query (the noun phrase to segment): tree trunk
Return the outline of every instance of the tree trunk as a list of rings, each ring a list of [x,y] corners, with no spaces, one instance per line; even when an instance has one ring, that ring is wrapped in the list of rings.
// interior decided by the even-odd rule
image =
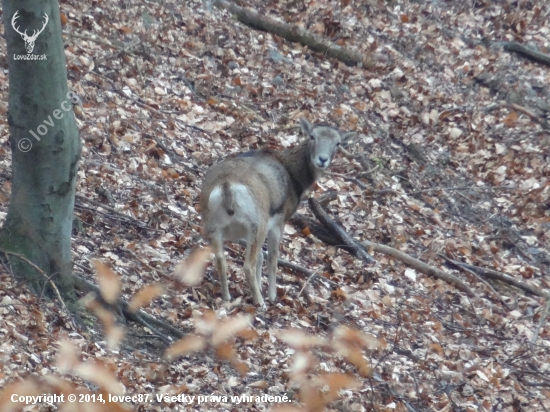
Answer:
[[[71,237],[77,167],[81,150],[81,144],[68,90],[66,66],[58,0],[2,0],[3,12],[9,69],[9,101],[8,120],[12,153],[12,192],[6,220],[0,232],[0,248],[7,253],[14,275],[26,283],[37,293],[52,292],[44,273],[54,282],[65,299],[72,300],[73,295],[71,255]],[[43,274],[12,253],[22,255],[43,270]]]

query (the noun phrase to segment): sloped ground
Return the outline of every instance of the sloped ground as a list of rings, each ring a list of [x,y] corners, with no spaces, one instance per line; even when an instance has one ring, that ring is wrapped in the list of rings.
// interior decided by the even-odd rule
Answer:
[[[81,358],[104,361],[131,394],[293,395],[298,386],[292,381],[292,350],[274,335],[290,326],[326,338],[339,326],[348,325],[379,337],[386,348],[363,352],[373,372],[361,378],[354,366],[337,354],[321,349],[313,351],[320,361],[307,360],[309,377],[328,372],[349,372],[358,376],[360,387],[342,393],[333,410],[461,411],[542,411],[550,409],[550,328],[542,327],[535,345],[530,343],[540,321],[544,300],[499,283],[484,284],[478,277],[448,268],[438,254],[501,271],[542,290],[549,288],[550,176],[549,133],[517,107],[526,108],[545,119],[550,109],[550,69],[503,51],[495,41],[517,41],[550,53],[550,6],[542,2],[347,2],[291,2],[241,3],[261,12],[332,38],[335,42],[373,56],[377,64],[369,70],[347,66],[265,33],[254,32],[207,2],[62,2],[70,85],[85,102],[79,121],[84,150],[78,181],[76,214],[84,229],[74,231],[75,270],[93,279],[90,259],[100,257],[120,273],[126,298],[149,282],[167,283],[169,291],[146,310],[191,332],[194,318],[212,307],[220,318],[253,312],[257,340],[237,340],[236,351],[249,370],[243,377],[209,351],[171,362],[160,359],[162,344],[142,330],[130,329],[119,352],[108,351],[95,325],[86,333],[53,303],[38,300],[4,273],[0,279],[0,385],[17,378],[54,372],[58,342],[66,335],[82,352]],[[316,271],[333,282],[307,281],[280,268],[279,303],[254,314],[242,274],[242,249],[229,246],[232,304],[222,303],[218,284],[210,269],[198,288],[176,287],[165,279],[193,247],[203,244],[196,207],[202,174],[208,166],[228,154],[260,147],[287,147],[299,140],[297,120],[301,116],[360,132],[361,141],[338,159],[312,195],[319,197],[334,189],[339,195],[327,207],[353,237],[387,244],[462,278],[478,295],[472,299],[444,282],[425,276],[384,255],[376,254],[377,265],[369,267],[342,251],[306,237],[289,226],[281,246],[282,258]],[[7,64],[2,58],[1,89],[2,214],[8,209],[10,158],[7,121]],[[267,410],[275,404],[250,402],[238,405],[224,401],[197,405],[142,403],[137,410],[186,410]]]

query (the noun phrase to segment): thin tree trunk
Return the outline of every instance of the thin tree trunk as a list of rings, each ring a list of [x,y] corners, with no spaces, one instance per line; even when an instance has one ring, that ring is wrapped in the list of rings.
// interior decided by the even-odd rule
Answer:
[[[67,75],[58,0],[3,0],[2,5],[9,66],[9,101],[8,120],[12,153],[12,191],[7,217],[0,234],[0,248],[9,252],[19,253],[42,269],[56,284],[62,295],[70,300],[72,296],[71,236],[77,166],[81,150],[81,146],[67,85]],[[42,274],[22,260],[8,253],[13,273],[38,293],[51,291],[51,287]],[[37,36],[33,46],[28,38],[29,34],[36,33],[43,29]],[[22,33],[28,37],[26,42]]]

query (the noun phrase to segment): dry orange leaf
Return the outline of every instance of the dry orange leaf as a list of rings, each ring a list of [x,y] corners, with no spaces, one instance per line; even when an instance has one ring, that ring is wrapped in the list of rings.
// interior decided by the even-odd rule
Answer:
[[[116,302],[117,299],[120,294],[121,287],[121,283],[118,275],[110,268],[104,263],[99,260],[94,260],[93,263],[95,267],[97,276],[97,280],[100,290],[101,295],[105,301],[112,304]]]
[[[293,348],[304,348],[318,346],[322,346],[326,344],[326,340],[320,336],[316,336],[310,335],[306,333],[299,329],[285,329],[277,333],[277,338]]]
[[[517,113],[513,111],[514,112],[509,113],[506,117],[503,122],[508,127],[514,127],[519,117]]]
[[[437,343],[431,343],[429,346],[430,351],[435,352],[442,356],[445,354],[441,345]]]
[[[150,284],[145,286],[138,291],[132,298],[130,302],[128,307],[130,311],[134,312],[140,308],[148,304],[152,301],[159,296],[163,294],[164,290],[163,286],[157,283],[158,284]]]
[[[73,369],[75,374],[81,378],[90,381],[107,390],[111,393],[117,395],[122,395],[125,389],[123,384],[119,382],[113,374],[104,367],[95,363],[80,363]]]
[[[346,360],[355,366],[358,370],[360,375],[364,377],[371,377],[373,371],[366,359],[364,358],[361,350],[357,349],[350,349],[346,354],[342,354]]]
[[[176,266],[175,271],[175,277],[179,280],[190,286],[198,285],[201,281],[212,252],[210,247],[205,247],[203,248],[195,249],[188,258]]]
[[[61,340],[56,363],[58,372],[62,374],[68,373],[70,371],[80,362],[79,357],[79,352],[75,345],[67,338]]]
[[[118,29],[120,33],[124,34],[128,34],[132,32],[132,28],[127,26],[123,26]]]
[[[251,327],[252,315],[238,315],[226,321],[217,325],[219,325],[214,331],[212,337],[212,344],[216,346],[223,342],[232,337],[242,330]]]
[[[0,410],[4,412],[10,412],[20,410],[22,404],[12,402],[11,399],[12,395],[23,396],[35,396],[44,394],[45,392],[43,385],[39,385],[34,379],[28,379],[15,382],[7,385],[4,390],[0,394]]]
[[[195,335],[189,335],[179,340],[169,347],[166,351],[164,355],[165,359],[171,360],[175,358],[180,356],[184,356],[191,353],[203,350],[206,346],[206,340],[202,337]]]
[[[338,396],[339,391],[345,388],[353,389],[358,387],[359,382],[354,377],[349,374],[343,373],[327,373],[316,378],[314,381],[316,383],[321,387],[328,385],[329,389],[328,395],[329,401],[335,400]]]

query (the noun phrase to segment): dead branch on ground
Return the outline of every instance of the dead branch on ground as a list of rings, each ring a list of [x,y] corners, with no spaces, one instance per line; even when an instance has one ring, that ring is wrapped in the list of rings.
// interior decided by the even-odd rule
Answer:
[[[184,337],[185,334],[170,324],[154,317],[140,310],[132,311],[129,306],[129,303],[119,298],[116,303],[122,311],[125,318],[152,330],[155,333],[161,333],[156,329],[151,329],[150,324],[157,328],[161,328],[167,331],[175,337],[179,339]],[[72,277],[76,289],[84,293],[94,292],[96,295],[96,299],[101,300],[100,288],[97,286],[79,276],[73,274]],[[158,336],[162,336],[161,340],[173,342],[174,340],[162,335]]]
[[[475,296],[471,288],[455,276],[439,269],[431,266],[421,261],[394,248],[365,240],[361,242],[356,241],[350,237],[356,246],[364,250],[370,250],[390,256],[402,262],[408,266],[417,270],[429,276],[433,276],[455,285],[460,290],[471,296]],[[329,227],[324,226],[320,226],[309,219],[302,219],[301,215],[292,217],[291,222],[303,228],[308,227],[313,234],[325,243],[336,246],[346,250],[352,254],[354,249],[338,240]],[[307,227],[302,224],[307,222]],[[334,221],[332,225],[337,225]]]
[[[331,58],[335,58],[349,66],[355,66],[359,65],[366,68],[374,66],[373,60],[368,57],[356,52],[342,47],[328,40],[302,29],[297,26],[284,23],[246,9],[224,0],[215,0],[214,5],[225,9],[231,12],[242,23],[253,29],[271,33],[279,36],[287,40],[295,43],[299,43],[315,52],[324,54]]]
[[[482,276],[485,276],[492,279],[498,280],[516,287],[522,290],[533,294],[537,296],[542,297],[546,299],[550,299],[549,294],[535,287],[522,282],[515,279],[510,275],[491,269],[483,268],[462,262],[444,257],[443,255],[438,255],[441,257],[457,266],[461,266],[465,268],[469,269]]]
[[[338,241],[347,246],[351,251],[352,249],[354,255],[367,263],[375,263],[375,260],[362,248],[357,245],[356,241],[343,230],[335,221],[331,219],[318,202],[314,198],[309,198],[309,205],[315,216],[330,232],[334,236],[338,239]]]
[[[550,66],[550,55],[543,53],[537,51],[516,42],[502,42],[503,49],[509,52],[514,52],[535,62],[549,66]]]

